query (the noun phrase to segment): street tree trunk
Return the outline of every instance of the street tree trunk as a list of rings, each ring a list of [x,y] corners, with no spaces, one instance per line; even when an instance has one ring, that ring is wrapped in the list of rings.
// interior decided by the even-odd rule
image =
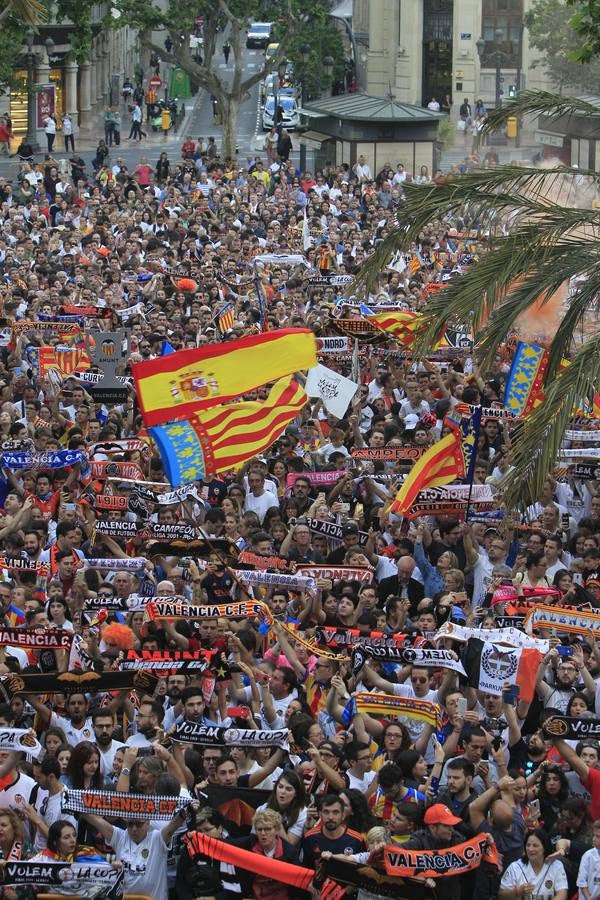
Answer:
[[[224,159],[230,158],[235,159],[237,139],[237,123],[238,115],[241,103],[241,99],[230,94],[223,94],[222,98],[218,98],[220,106],[222,110],[222,140],[221,157]]]

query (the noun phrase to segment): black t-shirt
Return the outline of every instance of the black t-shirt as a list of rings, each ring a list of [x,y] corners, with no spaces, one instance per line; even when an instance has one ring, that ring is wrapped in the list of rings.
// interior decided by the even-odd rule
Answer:
[[[466,567],[466,554],[464,548],[463,538],[461,536],[454,547],[448,547],[441,542],[437,541],[432,541],[427,551],[427,555],[432,565],[436,565],[442,554],[448,551],[454,552],[458,559],[459,567],[463,572]]]
[[[324,562],[324,557],[318,550],[310,549],[309,553],[302,556],[296,548],[292,547],[287,554],[287,558],[292,561],[302,564],[308,563],[321,564]]]
[[[304,856],[304,864],[309,868],[315,868],[322,851],[326,850],[336,854],[353,854],[365,851],[366,847],[361,834],[348,828],[340,837],[333,839],[327,836],[319,826],[305,833],[302,844]]]
[[[202,582],[202,586],[205,590],[209,601],[217,603],[224,602],[231,599],[231,589],[233,585],[233,577],[226,571],[221,575],[211,574]]]

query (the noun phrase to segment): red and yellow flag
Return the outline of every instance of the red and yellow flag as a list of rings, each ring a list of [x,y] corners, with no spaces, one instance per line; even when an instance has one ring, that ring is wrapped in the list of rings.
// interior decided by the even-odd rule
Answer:
[[[155,426],[170,421],[186,419],[200,410],[220,405],[262,385],[298,371],[306,370],[316,365],[316,341],[313,332],[307,329],[285,329],[246,337],[235,341],[209,345],[197,349],[180,351],[134,365],[133,372],[138,401],[146,426]]]
[[[248,401],[198,411],[184,421],[151,428],[149,433],[158,446],[168,479],[173,487],[200,479],[211,478],[217,473],[237,468],[247,460],[265,451],[299,413],[307,401],[306,392],[293,380],[282,378],[273,387],[264,403]]]
[[[411,470],[390,507],[390,511],[398,515],[406,515],[410,509],[420,491],[426,488],[446,485],[457,479],[465,477],[465,461],[462,446],[462,436],[458,429],[453,429],[450,433],[434,444],[417,462]]]
[[[374,326],[383,331],[407,349],[412,345],[415,335],[422,325],[424,318],[421,314],[410,311],[394,310],[377,313],[364,306],[359,309],[363,317]],[[451,346],[444,335],[437,343],[433,349],[445,349]]]

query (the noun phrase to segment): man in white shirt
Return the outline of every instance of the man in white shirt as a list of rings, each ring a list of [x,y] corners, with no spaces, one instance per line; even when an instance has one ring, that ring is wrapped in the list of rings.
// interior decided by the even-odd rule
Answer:
[[[159,702],[152,700],[144,700],[140,705],[136,719],[137,729],[137,733],[129,737],[126,742],[126,746],[131,747],[146,747],[151,746],[152,742],[157,740],[159,736],[159,730],[164,718],[165,711],[163,707]]]
[[[29,817],[36,829],[34,840],[34,849],[37,853],[47,847],[47,830],[55,821],[66,820],[77,830],[77,820],[72,816],[61,812],[62,796],[66,786],[60,781],[61,767],[56,757],[46,756],[42,761],[37,779],[41,790],[38,791],[34,806],[35,811],[38,821],[31,814]]]
[[[85,814],[81,816],[99,831],[104,839],[114,850],[118,860],[122,861],[125,872],[124,885],[127,893],[146,894],[156,900],[168,900],[167,869],[168,851],[174,833],[184,824],[187,811],[183,810],[159,831],[150,829],[150,821],[128,820],[126,829],[115,827],[103,818],[92,814]]]
[[[254,469],[248,476],[248,481],[249,491],[246,497],[244,505],[244,512],[251,511],[256,513],[262,523],[268,509],[279,506],[278,498],[270,492],[265,490],[264,484],[265,480],[264,475]]]
[[[392,180],[392,184],[395,185],[402,184],[406,179],[406,172],[403,163],[398,163],[395,173]]]
[[[439,112],[440,110],[440,105],[438,101],[437,101],[435,97],[432,97],[431,101],[427,104],[427,108],[431,111],[435,112]]]
[[[100,753],[100,767],[102,776],[107,776],[111,774],[113,769],[113,762],[117,750],[125,746],[122,742],[113,740],[112,736],[114,728],[113,715],[101,709],[94,712],[92,720],[95,741]]]
[[[346,780],[349,789],[358,789],[363,793],[367,793],[371,784],[376,777],[376,773],[371,771],[372,763],[372,758],[370,748],[368,744],[364,742],[357,742],[347,746],[346,755],[350,763],[345,775]]]
[[[70,746],[77,746],[81,741],[93,741],[93,726],[92,719],[88,715],[88,703],[84,694],[72,694],[67,697],[65,705],[66,717],[61,716],[52,711],[35,695],[30,695],[29,701],[38,714],[41,728],[56,727],[61,728],[64,732]]]
[[[364,155],[360,155],[358,161],[354,167],[354,172],[360,183],[372,180],[372,173]]]

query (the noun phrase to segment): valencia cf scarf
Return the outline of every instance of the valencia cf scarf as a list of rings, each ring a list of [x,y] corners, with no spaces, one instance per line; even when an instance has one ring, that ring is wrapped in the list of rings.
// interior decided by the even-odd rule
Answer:
[[[445,849],[419,850],[407,849],[401,846],[385,846],[384,851],[384,859],[387,874],[405,877],[438,878],[463,874],[477,867],[484,861],[491,863],[500,869],[497,850],[490,835],[477,835],[467,841]]]

